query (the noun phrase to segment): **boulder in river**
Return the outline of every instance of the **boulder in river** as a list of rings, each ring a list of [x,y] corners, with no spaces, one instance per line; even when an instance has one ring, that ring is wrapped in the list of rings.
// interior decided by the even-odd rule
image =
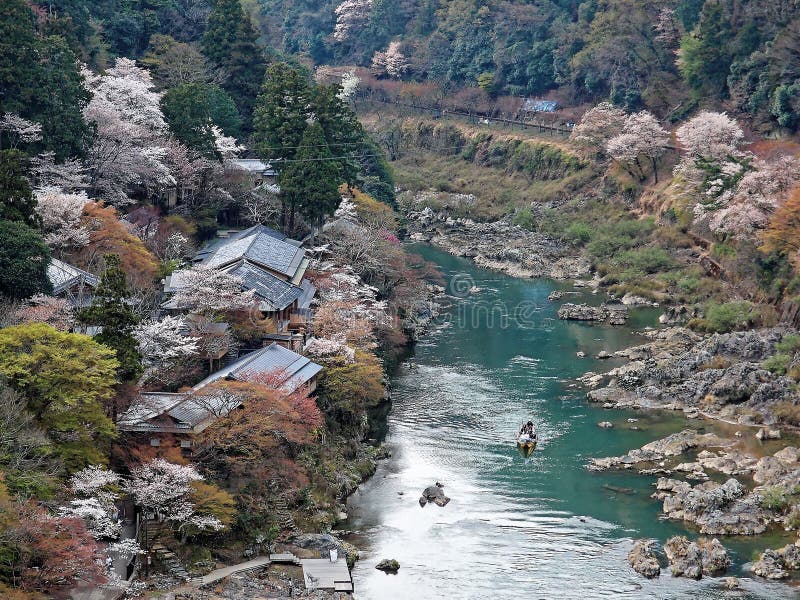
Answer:
[[[631,550],[628,555],[628,560],[632,568],[638,573],[647,578],[653,578],[659,576],[661,568],[653,550],[654,544],[651,540],[636,540]]]
[[[717,539],[701,538],[696,541],[689,541],[685,536],[674,536],[665,542],[664,549],[673,575],[699,579],[704,575],[714,575],[722,573],[730,566],[731,562],[724,547]]]
[[[667,540],[663,547],[673,576],[681,576],[694,579],[700,579],[703,573],[702,564],[702,554],[700,549],[695,542],[690,542],[686,537],[680,536],[675,536]]]
[[[767,549],[761,556],[759,560],[752,564],[752,571],[758,576],[763,578],[776,580],[788,578],[789,574],[782,557],[777,550]]]
[[[765,440],[772,440],[781,438],[781,434],[780,430],[774,430],[765,428],[761,428],[756,434],[756,438],[762,441]]]
[[[398,561],[394,559],[383,559],[377,564],[375,568],[382,571],[386,573],[394,574],[398,572],[400,565]]]
[[[445,495],[443,491],[443,485],[438,482],[436,484],[428,487],[424,490],[419,500],[420,506],[424,506],[428,503],[431,502],[441,507],[445,506],[451,499]]]
[[[606,429],[609,429],[614,427],[613,423],[609,421],[602,421],[598,423],[598,427]]]

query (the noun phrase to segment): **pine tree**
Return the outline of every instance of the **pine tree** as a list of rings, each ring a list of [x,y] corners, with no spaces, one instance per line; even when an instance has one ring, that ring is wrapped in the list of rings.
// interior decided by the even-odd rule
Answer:
[[[236,136],[240,134],[241,120],[232,98],[223,90],[216,85],[201,83],[184,83],[171,88],[161,99],[161,107],[170,129],[177,139],[185,145],[202,153],[210,158],[218,156],[212,126],[216,125],[227,135]]]
[[[340,87],[319,85],[315,88],[312,94],[310,108],[314,118],[320,125],[324,134],[325,141],[340,159],[335,162],[340,180],[354,185],[359,169],[359,165],[356,155],[366,137],[363,128],[355,114],[346,103],[338,97]]]
[[[105,268],[91,305],[79,313],[80,320],[87,325],[102,327],[102,331],[95,336],[95,340],[115,350],[117,359],[119,363],[118,376],[121,382],[132,381],[142,372],[141,359],[138,349],[138,343],[133,334],[134,327],[140,321],[129,305],[129,292],[125,273],[122,269],[119,257],[111,253],[104,256]]]
[[[0,296],[23,299],[38,293],[49,293],[53,289],[47,275],[47,269],[50,262],[50,252],[41,235],[36,231],[20,222],[0,220]]]
[[[29,103],[35,87],[35,81],[38,62],[36,54],[36,44],[33,12],[24,0],[3,0],[0,4],[0,113],[10,112],[23,113]]]
[[[261,46],[258,43],[258,35],[248,15],[243,11],[240,0],[216,0],[202,41],[203,51],[207,58],[225,73],[225,81],[222,86],[233,98],[245,122],[245,128],[249,127],[260,83],[263,79],[266,63]]]
[[[289,232],[293,230],[295,210],[299,209],[304,217],[313,225],[321,225],[325,215],[331,214],[337,207],[340,200],[338,188],[342,180],[334,157],[326,143],[323,129],[319,123],[313,123],[307,126],[294,159],[284,167],[279,176],[282,200],[290,207]]]
[[[57,161],[70,157],[82,156],[90,142],[91,130],[83,118],[82,112],[92,96],[84,87],[78,64],[77,58],[63,38],[55,36],[44,38],[39,45],[40,64],[32,114],[33,119],[42,124],[42,135],[44,148],[53,152]]]
[[[36,201],[33,195],[28,177],[29,173],[29,157],[24,152],[17,150],[1,150],[0,155],[0,218],[9,221],[19,221],[31,226],[36,226],[39,222],[39,218],[35,210]]]
[[[268,69],[261,94],[258,98],[254,116],[255,138],[255,149],[264,160],[284,160],[293,158],[305,132],[309,115],[308,111],[311,95],[310,85],[300,72],[284,63],[276,63]]]

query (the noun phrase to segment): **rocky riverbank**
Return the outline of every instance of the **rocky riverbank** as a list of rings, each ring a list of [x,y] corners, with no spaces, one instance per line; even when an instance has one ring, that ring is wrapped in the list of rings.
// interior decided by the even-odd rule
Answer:
[[[658,476],[652,497],[662,503],[662,512],[665,518],[684,521],[704,535],[759,535],[778,528],[793,531],[800,528],[800,451],[787,440],[782,448],[759,454],[742,438],[781,439],[781,434],[794,430],[794,412],[800,409],[800,400],[794,380],[764,368],[779,343],[795,331],[780,327],[705,336],[680,327],[644,332],[646,343],[613,354],[628,361],[604,374],[589,373],[580,380],[591,388],[586,398],[607,408],[640,408],[680,410],[689,418],[709,418],[740,426],[730,438],[689,428],[616,457],[592,458],[588,465],[589,470],[632,469],[646,476]],[[800,548],[792,544],[779,549],[767,549],[750,568],[755,575],[769,579],[782,579],[800,574]],[[652,546],[644,542],[634,546],[629,559],[633,568],[647,577],[657,576]],[[692,577],[702,573],[702,560],[685,569],[669,560],[673,570]],[[686,546],[684,554],[701,556],[701,550]]]
[[[554,238],[516,226],[506,219],[492,222],[480,222],[467,218],[453,218],[448,211],[437,211],[428,206],[415,205],[412,201],[404,206],[408,234],[412,240],[425,242],[441,248],[453,255],[472,258],[477,266],[503,272],[511,276],[529,278],[541,277],[560,280],[583,278],[589,274],[590,266],[588,261]]]
[[[617,408],[654,408],[682,410],[689,416],[705,416],[733,423],[755,426],[763,425],[773,429],[792,426],[794,410],[800,411],[800,400],[794,379],[768,371],[763,363],[775,354],[775,345],[794,331],[780,327],[723,334],[702,335],[680,327],[644,332],[647,343],[615,353],[615,357],[627,359],[627,363],[591,381],[594,388],[586,395],[590,401]]]

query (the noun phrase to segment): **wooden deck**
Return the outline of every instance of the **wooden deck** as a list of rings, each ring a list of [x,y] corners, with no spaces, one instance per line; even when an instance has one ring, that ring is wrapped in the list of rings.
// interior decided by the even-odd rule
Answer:
[[[353,589],[353,585],[349,569],[345,560],[341,558],[332,563],[329,559],[302,559],[301,561],[306,588],[308,590],[314,590],[318,589],[352,593]]]

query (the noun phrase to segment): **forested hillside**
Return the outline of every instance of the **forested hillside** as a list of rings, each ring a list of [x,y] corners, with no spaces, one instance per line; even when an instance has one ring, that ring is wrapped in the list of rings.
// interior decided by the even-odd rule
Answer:
[[[384,0],[347,0],[341,3],[286,0],[262,0],[254,14],[260,15],[265,40],[286,51],[305,55],[315,62],[374,66],[384,77],[418,81],[432,81],[449,86],[480,86],[491,94],[542,95],[558,90],[557,97],[569,103],[594,102],[607,99],[629,108],[646,107],[677,120],[699,103],[724,101],[734,110],[748,113],[767,126],[796,127],[800,81],[797,67],[800,49],[800,7],[791,0],[765,0],[746,2],[738,0],[590,0],[514,1],[430,0],[391,2]],[[396,69],[381,67],[380,54],[390,49],[397,62]]]

